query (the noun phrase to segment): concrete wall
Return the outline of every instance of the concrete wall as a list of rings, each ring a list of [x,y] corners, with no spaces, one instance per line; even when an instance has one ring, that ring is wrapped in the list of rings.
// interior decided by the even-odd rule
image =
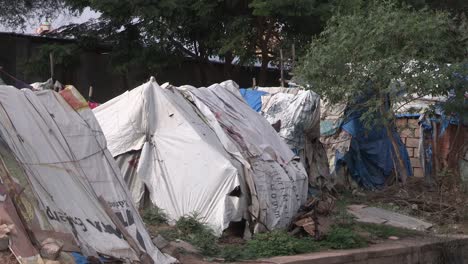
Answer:
[[[461,264],[468,263],[468,238],[464,237],[460,238],[424,237],[420,237],[391,242],[389,241],[374,245],[367,248],[348,250],[335,250],[301,255],[277,257],[262,260],[262,263],[291,264]]]
[[[195,86],[206,86],[229,79],[236,81],[242,87],[251,87],[253,77],[258,78],[259,68],[253,67],[244,67],[236,66],[228,77],[222,63],[198,63],[191,60],[186,60],[179,64],[164,67],[158,72],[150,72],[137,68],[133,69],[127,74],[118,74],[112,70],[115,65],[111,65],[110,55],[102,50],[80,52],[78,62],[67,69],[56,67],[55,72],[55,78],[64,84],[72,84],[84,95],[88,94],[89,87],[93,85],[93,101],[104,102],[118,95],[127,90],[135,87],[148,80],[150,76],[155,76],[159,83],[169,82],[175,85],[189,84]],[[42,82],[49,78],[49,64],[43,65],[45,74],[27,74],[24,65],[38,50],[42,46],[46,44],[70,44],[74,41],[47,38],[38,36],[4,33],[0,33],[0,64],[6,72],[27,83]],[[266,86],[275,86],[279,85],[279,72],[275,70],[268,70]],[[7,84],[16,85],[15,81],[0,72],[0,76]]]

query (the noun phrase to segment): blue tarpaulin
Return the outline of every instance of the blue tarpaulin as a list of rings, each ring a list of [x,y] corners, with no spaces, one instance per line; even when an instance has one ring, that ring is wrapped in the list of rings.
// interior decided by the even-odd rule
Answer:
[[[379,189],[384,187],[386,181],[394,168],[393,160],[396,160],[391,142],[384,127],[375,127],[371,130],[367,130],[359,119],[361,115],[360,112],[345,113],[345,118],[342,124],[341,128],[352,136],[349,152],[345,153],[337,153],[335,161],[337,171],[341,165],[346,165],[351,176],[359,185],[366,189]],[[405,164],[408,176],[412,175],[411,165],[408,153],[395,128],[393,135],[396,141],[399,146],[399,150]]]
[[[250,89],[240,89],[240,92],[243,97],[252,109],[253,109],[258,112],[260,112],[262,107],[262,101],[261,99],[262,95],[267,94],[267,92]]]

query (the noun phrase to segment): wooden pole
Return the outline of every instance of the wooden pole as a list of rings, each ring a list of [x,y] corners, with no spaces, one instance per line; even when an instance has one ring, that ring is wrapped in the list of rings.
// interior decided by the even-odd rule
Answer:
[[[290,68],[294,69],[295,65],[296,54],[294,53],[296,53],[295,50],[295,45],[293,42],[292,47],[292,67]]]
[[[280,51],[280,70],[281,80],[280,78],[281,82],[281,87],[284,87],[284,77],[283,62],[283,52],[281,48]]]
[[[91,85],[89,88],[88,97],[88,101],[90,101],[93,93],[93,88]]]
[[[54,81],[54,59],[53,54],[51,51],[49,54],[50,70],[50,77],[52,80],[53,83]]]

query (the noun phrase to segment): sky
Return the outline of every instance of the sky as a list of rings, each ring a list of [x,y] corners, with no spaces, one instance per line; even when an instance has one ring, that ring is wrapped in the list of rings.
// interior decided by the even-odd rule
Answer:
[[[56,18],[54,20],[50,21],[53,29],[66,25],[73,23],[82,23],[87,21],[91,19],[100,18],[100,13],[94,11],[89,8],[85,8],[83,12],[79,15],[72,15],[65,13],[61,14]],[[4,25],[0,25],[0,32],[13,32],[18,33],[35,34],[36,30],[44,20],[41,21],[38,17],[37,19],[33,19],[27,23],[25,30],[6,27]]]

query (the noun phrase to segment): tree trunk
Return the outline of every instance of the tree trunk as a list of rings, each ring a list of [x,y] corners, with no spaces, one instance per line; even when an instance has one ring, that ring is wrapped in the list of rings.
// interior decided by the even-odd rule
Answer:
[[[393,131],[391,125],[392,123],[388,121],[386,117],[390,114],[388,110],[386,110],[385,105],[386,107],[386,102],[384,98],[381,98],[381,103],[380,110],[381,114],[384,119],[384,126],[386,130],[387,135],[389,138],[392,145],[393,151],[395,155],[397,163],[396,169],[399,170],[395,173],[400,176],[400,179],[403,185],[405,185],[408,177],[408,173],[404,162],[400,152],[398,144],[396,140],[393,135]]]
[[[390,124],[385,124],[385,128],[388,136],[392,145],[393,150],[396,158],[397,164],[396,168],[398,169],[398,175],[400,175],[400,178],[403,184],[407,184],[406,183],[408,176],[407,170],[399,149],[398,143],[396,141],[393,135],[392,130],[390,126]]]
[[[269,59],[268,54],[265,55],[262,55],[262,60],[260,69],[259,73],[258,84],[260,86],[265,86],[266,84],[267,78],[267,74]]]
[[[229,53],[225,55],[224,69],[223,70],[224,79],[232,79],[232,71],[233,67],[232,63],[233,57],[231,53]]]

